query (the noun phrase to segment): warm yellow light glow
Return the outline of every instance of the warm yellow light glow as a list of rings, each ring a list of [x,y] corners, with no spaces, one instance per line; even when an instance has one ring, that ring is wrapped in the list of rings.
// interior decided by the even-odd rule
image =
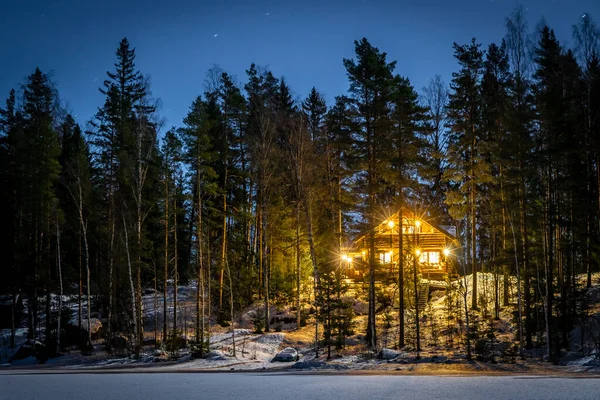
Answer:
[[[420,256],[421,252],[421,250],[420,249],[416,249],[415,253],[416,253],[417,256]]]
[[[421,221],[417,219],[415,221],[415,226],[418,227],[421,225]]]
[[[346,262],[350,262],[351,260],[351,259],[347,254],[343,254],[341,258],[342,258],[342,260]]]
[[[390,229],[394,228],[395,224],[393,220],[391,220],[387,222],[387,224]]]
[[[443,250],[444,257],[445,255],[446,257],[450,254],[450,250],[446,248]]]

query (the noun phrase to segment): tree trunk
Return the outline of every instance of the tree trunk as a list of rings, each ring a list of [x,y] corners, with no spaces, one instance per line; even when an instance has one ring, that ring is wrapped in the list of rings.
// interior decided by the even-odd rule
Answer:
[[[92,344],[91,335],[91,298],[90,277],[89,254],[89,250],[87,236],[87,223],[84,219],[83,212],[83,204],[82,183],[78,178],[77,183],[77,199],[73,196],[76,203],[83,241],[85,254],[86,279],[87,291],[87,335],[88,333],[86,348],[91,349]]]
[[[301,268],[300,237],[300,202],[301,201],[297,200],[295,213],[296,221],[296,227],[295,231],[296,237],[295,250],[296,254],[296,287],[297,297],[296,301],[297,313],[297,330],[299,330],[301,326],[301,302],[300,298],[301,294]]]
[[[473,141],[471,147],[471,185],[470,204],[471,208],[470,212],[471,216],[471,254],[472,276],[472,302],[471,309],[478,310],[478,290],[477,283],[478,285],[477,271],[478,267],[476,263],[476,248],[477,250],[476,241],[476,197],[475,178],[474,163],[475,141],[474,125],[473,128]]]
[[[132,343],[134,344],[134,351],[137,357],[138,356],[140,351],[138,339],[137,309],[136,294],[133,277],[129,245],[128,232],[125,220],[123,216],[123,223],[125,238],[126,258],[127,256],[128,273],[131,295],[133,326],[134,331]],[[89,304],[88,309],[89,311]],[[88,324],[89,326],[89,319]]]
[[[197,222],[197,234],[198,248],[197,252],[198,256],[197,285],[196,309],[197,313],[196,330],[197,341],[199,342],[200,350],[200,357],[204,358],[204,344],[205,340],[204,336],[205,330],[205,294],[204,289],[205,287],[203,265],[203,253],[202,240],[203,236],[202,219],[202,202],[199,183],[198,181]]]
[[[173,208],[173,222],[174,242],[173,273],[174,283],[173,312],[173,335],[177,335],[177,318],[178,296],[178,258],[177,249],[178,245],[177,234],[177,204],[176,199],[174,199]]]
[[[222,234],[221,253],[220,268],[219,291],[219,311],[221,314],[223,299],[224,270],[225,269],[226,259],[227,232],[227,177],[227,168],[225,168],[225,174],[224,178],[223,187],[224,192],[222,196],[222,210],[223,214],[222,227]]]
[[[415,219],[415,223],[413,237],[413,244],[415,248],[413,250],[413,277],[414,281],[415,303],[415,311],[416,333],[416,358],[420,360],[420,353],[421,349],[420,342],[420,329],[419,306],[419,293],[418,284],[417,261],[417,256],[416,251],[418,248],[418,235],[416,221]]]
[[[59,353],[61,346],[60,341],[61,325],[62,307],[63,293],[62,270],[61,258],[60,235],[60,231],[58,221],[58,217],[56,221],[57,259],[58,272],[59,282],[59,290],[60,288],[59,297],[58,319],[57,322],[57,342],[56,349]]]
[[[15,318],[16,320],[16,308],[18,296],[15,288],[15,292],[14,292],[12,297],[11,316],[11,325],[10,344],[10,348],[13,349],[15,348],[15,339],[16,323]]]
[[[269,306],[270,308],[269,289],[269,274],[267,258],[267,248],[266,241],[264,233],[264,212],[265,204],[261,204],[262,211],[260,215],[261,235],[260,242],[261,264],[263,273],[264,295],[264,299],[265,311],[264,315],[265,321],[265,332],[270,332],[270,313]]]
[[[527,229],[525,203],[525,183],[523,173],[520,178],[520,222],[521,234],[522,272],[524,279],[524,287],[525,313],[525,334],[526,346],[528,349],[532,347],[531,316],[531,295],[530,280],[528,256],[528,241],[527,237],[528,233]],[[521,163],[521,171],[524,171],[523,161]]]
[[[167,294],[168,288],[168,277],[169,255],[168,249],[169,247],[169,212],[170,192],[168,178],[165,178],[165,240],[164,266],[163,275],[163,327],[162,339],[163,345],[167,342],[168,336],[168,298]]]
[[[109,216],[109,220],[111,233],[110,246],[109,250],[110,254],[109,267],[109,305],[108,314],[107,329],[106,348],[110,351],[111,346],[110,341],[111,339],[114,303],[115,292],[114,277],[114,243],[116,224],[115,218],[114,214],[110,213]],[[86,250],[86,258],[87,256],[87,248]]]
[[[317,294],[319,278],[318,264],[317,261],[314,241],[313,232],[312,211],[309,193],[303,193],[302,198],[304,203],[307,232],[307,236],[311,261],[313,268],[314,285],[313,285],[315,308],[315,357],[318,357],[319,352],[318,337],[319,337],[318,330],[318,313]],[[302,192],[303,188],[301,188]]]
[[[403,237],[403,207],[402,204],[398,212],[398,234],[399,238],[398,255],[398,269],[399,313],[399,340],[398,344],[399,350],[405,346],[405,315],[404,292],[404,260]]]
[[[144,335],[143,312],[142,283],[141,285],[141,270],[142,266],[141,255],[142,250],[141,246],[142,224],[142,215],[141,204],[142,200],[141,195],[141,187],[140,189],[138,199],[136,228],[137,232],[136,253],[136,296],[138,304],[137,309],[137,316],[136,320],[138,325],[137,330],[138,335],[136,339],[137,341],[137,346],[141,349],[143,342]]]
[[[229,265],[230,264],[226,262],[229,283],[230,301],[231,326],[232,340],[232,345],[233,349],[232,356],[236,358],[235,328],[234,307],[233,285],[233,282],[231,274],[231,270]]]
[[[78,345],[81,345],[81,336],[82,314],[82,278],[83,280],[82,273],[82,240],[81,235],[82,237],[81,230],[78,235],[79,243],[78,249],[79,251],[79,257],[78,262],[79,272],[78,295]],[[108,349],[108,340],[107,338],[105,345]],[[110,331],[107,326],[107,336]],[[110,314],[110,307],[109,309],[109,316]]]
[[[153,308],[154,320],[154,338],[155,346],[158,340],[158,295],[157,291],[158,287],[157,285],[158,275],[157,266],[155,262],[154,265],[154,299],[153,304],[154,310]]]
[[[519,354],[523,356],[523,334],[524,336],[523,327],[522,298],[521,281],[520,265],[518,257],[518,251],[517,240],[512,219],[508,213],[509,221],[512,233],[514,249],[514,258],[517,277],[517,302],[518,320],[519,342]]]
[[[368,309],[369,307],[367,333],[366,338],[368,347],[372,350],[376,349],[377,338],[376,333],[376,309],[375,305],[376,301],[375,292],[375,251],[373,223],[372,220],[373,216],[370,211],[369,220],[370,220],[369,225],[370,226],[368,239],[369,241],[369,297]]]
[[[505,252],[507,249],[506,239],[507,235],[506,230],[507,223],[506,222],[507,218],[506,213],[506,204],[504,188],[504,177],[502,166],[500,169],[500,189],[501,197],[502,219],[502,250]],[[505,272],[503,276],[503,301],[502,305],[506,308],[509,304],[509,286],[510,274],[508,268],[509,267],[505,267]]]

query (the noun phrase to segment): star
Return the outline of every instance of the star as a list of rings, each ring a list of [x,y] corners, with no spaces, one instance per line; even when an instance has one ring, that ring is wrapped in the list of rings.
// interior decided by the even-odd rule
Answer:
[[[269,16],[271,14],[268,12],[264,15]]]
[[[219,34],[214,34],[213,38],[214,36],[216,38],[218,35]]]

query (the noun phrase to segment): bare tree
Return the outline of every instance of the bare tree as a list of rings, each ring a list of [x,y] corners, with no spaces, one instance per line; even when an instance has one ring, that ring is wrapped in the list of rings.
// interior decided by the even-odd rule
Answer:
[[[447,118],[446,113],[446,109],[449,99],[448,87],[442,79],[440,75],[436,75],[430,81],[428,85],[423,88],[423,94],[422,99],[424,104],[428,110],[428,114],[433,130],[432,134],[427,136],[427,140],[432,147],[434,152],[434,156],[438,161],[441,169],[444,162],[444,154],[447,144],[447,137],[445,134],[445,130]]]

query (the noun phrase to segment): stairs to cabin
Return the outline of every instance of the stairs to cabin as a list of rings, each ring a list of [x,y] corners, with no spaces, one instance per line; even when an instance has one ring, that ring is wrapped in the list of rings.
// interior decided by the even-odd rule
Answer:
[[[428,302],[430,286],[428,282],[422,282],[419,287],[418,294],[418,303],[419,311],[422,312],[425,308]]]

